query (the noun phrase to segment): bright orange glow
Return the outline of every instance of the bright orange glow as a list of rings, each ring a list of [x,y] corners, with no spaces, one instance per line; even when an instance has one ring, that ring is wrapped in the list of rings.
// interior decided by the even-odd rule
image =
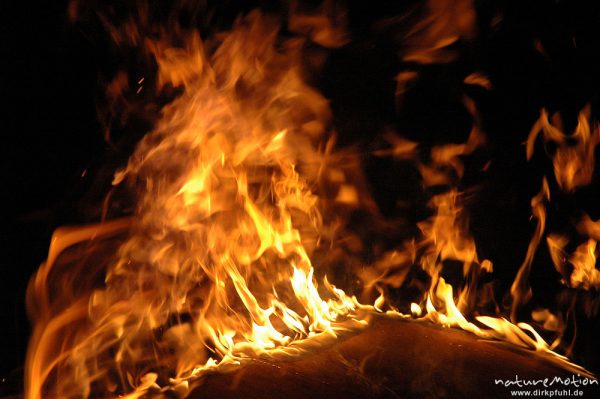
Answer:
[[[332,275],[324,276],[320,252],[336,253],[370,245],[344,231],[348,208],[377,212],[359,171],[360,156],[350,150],[335,148],[328,101],[303,80],[299,39],[281,40],[278,22],[253,11],[207,45],[194,33],[178,48],[164,40],[144,40],[146,48],[157,60],[159,85],[181,88],[181,95],[163,109],[155,128],[142,139],[126,166],[115,174],[114,184],[126,187],[136,195],[133,217],[76,229],[59,229],[54,235],[48,257],[29,286],[27,307],[36,323],[27,358],[26,391],[27,399],[104,397],[137,398],[147,393],[170,392],[182,398],[210,371],[226,371],[256,357],[292,358],[335,342],[340,335],[361,330],[375,313],[460,328],[487,339],[499,339],[561,359],[529,324],[516,322],[516,312],[531,296],[527,281],[533,258],[545,231],[545,204],[551,199],[547,181],[530,203],[537,225],[527,253],[512,287],[513,310],[511,319],[477,314],[476,303],[483,298],[480,277],[493,271],[493,262],[479,257],[475,239],[471,236],[464,192],[458,187],[466,169],[462,158],[486,145],[473,101],[465,97],[465,107],[471,114],[474,125],[466,142],[434,146],[426,155],[418,144],[390,132],[386,137],[390,147],[374,154],[413,163],[426,190],[444,186],[428,197],[429,216],[418,222],[419,234],[380,253],[370,264],[348,265],[348,275],[355,275],[360,288],[335,286]],[[443,2],[429,1],[430,10],[460,15],[457,23],[437,25],[421,34],[437,52],[408,52],[408,60],[427,62],[452,55],[441,50],[462,37],[472,37],[474,12],[470,1],[452,1],[460,10],[455,12]],[[556,180],[569,192],[588,182],[593,171],[593,150],[599,138],[582,119],[577,135],[581,145],[556,152]],[[590,239],[569,259],[575,269],[569,280],[573,286],[597,285],[596,241]],[[413,266],[428,275],[420,298],[412,299],[406,314],[395,307],[389,291],[401,288]],[[349,38],[316,15],[290,19],[291,28],[301,32],[316,24],[320,28],[313,33],[321,44],[335,48]],[[548,140],[565,141],[543,114],[528,140],[528,157],[540,128]],[[563,240],[547,237],[555,265],[564,264]],[[466,83],[492,87],[486,77],[471,75]],[[112,244],[110,256],[93,246],[101,238]],[[452,285],[444,273],[456,267],[461,281]],[[558,330],[561,324],[544,312],[536,316]],[[118,76],[109,88],[116,96],[124,77]],[[417,29],[410,34],[409,47],[418,45]]]

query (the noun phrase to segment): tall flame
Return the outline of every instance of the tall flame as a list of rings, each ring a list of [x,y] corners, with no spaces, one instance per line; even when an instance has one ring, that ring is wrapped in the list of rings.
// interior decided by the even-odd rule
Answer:
[[[324,98],[304,84],[294,57],[298,43],[282,43],[287,47],[276,51],[277,24],[255,12],[240,20],[210,56],[196,35],[182,49],[165,48],[161,42],[147,43],[158,62],[160,83],[184,87],[183,94],[162,110],[162,117],[155,130],[143,139],[126,167],[116,175],[114,184],[127,183],[138,191],[136,215],[129,236],[120,246],[117,260],[107,268],[103,284],[77,296],[78,311],[67,308],[38,330],[39,335],[34,342],[39,356],[46,342],[57,343],[66,326],[76,320],[84,323],[83,334],[63,340],[59,357],[48,362],[38,357],[32,362],[41,362],[28,377],[28,397],[40,398],[49,379],[61,380],[68,372],[75,377],[68,383],[53,384],[50,393],[57,397],[87,397],[96,384],[115,394],[146,389],[166,380],[188,378],[207,368],[232,363],[316,334],[349,328],[335,322],[355,318],[356,302],[325,280],[320,293],[310,256],[318,242],[322,223],[317,196],[312,191],[318,183],[324,159],[316,146],[328,123],[329,113]],[[156,370],[174,364],[175,375],[156,375]],[[68,318],[58,329],[50,328],[57,320]],[[42,270],[52,269],[54,260],[51,256]]]
[[[551,124],[547,111],[542,109],[539,118],[531,130],[527,142],[527,160],[532,158],[537,138],[541,131],[544,144],[553,144],[557,147],[554,152],[550,152],[553,166],[554,177],[560,190],[570,195],[579,188],[589,185],[592,181],[595,165],[595,152],[600,139],[600,125],[589,123],[591,109],[589,105],[581,110],[578,116],[578,121],[574,131],[571,135],[564,134],[561,130],[561,124],[560,115],[555,115]],[[584,240],[569,257],[565,249],[570,239],[562,234],[552,233],[546,238],[552,261],[556,269],[563,277],[563,283],[575,288],[589,289],[593,287],[600,287],[600,273],[596,267],[596,245],[600,236],[597,223],[593,221],[585,214],[576,224],[576,229]],[[550,195],[548,187],[544,179],[546,194]],[[541,222],[544,219],[537,217]]]
[[[280,39],[277,21],[254,11],[236,22],[233,30],[205,43],[194,33],[178,48],[165,41],[145,39],[145,48],[156,58],[159,86],[179,87],[182,93],[163,109],[155,128],[141,140],[126,166],[115,175],[114,184],[127,186],[135,195],[136,210],[131,218],[55,233],[48,258],[30,284],[28,306],[36,323],[28,354],[26,393],[28,399],[102,396],[136,398],[150,392],[171,390],[183,397],[207,370],[228,369],[256,356],[298,356],[312,347],[327,345],[342,333],[363,328],[375,312],[406,319],[428,320],[450,327],[459,327],[485,338],[502,339],[555,357],[550,347],[530,325],[516,322],[516,309],[528,300],[527,274],[545,229],[545,202],[550,198],[546,179],[531,205],[538,226],[514,283],[512,320],[481,315],[476,306],[484,289],[479,278],[493,270],[491,260],[479,259],[474,238],[470,236],[464,193],[459,184],[465,169],[462,157],[472,154],[487,143],[473,102],[465,97],[465,106],[475,122],[466,142],[436,146],[422,155],[418,144],[390,133],[387,137],[392,149],[375,152],[414,163],[429,194],[430,217],[418,222],[419,233],[356,270],[347,271],[361,279],[364,303],[378,295],[371,306],[360,303],[357,298],[332,284],[319,270],[320,253],[340,247],[342,239],[364,245],[343,230],[343,209],[365,208],[376,213],[361,180],[358,158],[334,149],[328,101],[304,82],[300,59],[301,39]],[[560,166],[555,178],[567,191],[589,182],[596,138],[581,121],[578,136],[585,147],[556,152]],[[390,290],[402,287],[412,266],[418,266],[430,279],[405,314],[395,305]],[[446,26],[424,34],[439,50],[463,36],[470,37],[471,12],[456,30]],[[595,261],[595,240],[572,257],[573,265],[584,265],[571,278],[580,279]],[[565,142],[543,116],[528,141],[528,157],[540,128],[548,138]],[[345,42],[346,37],[317,18],[324,31],[319,40],[332,47]],[[92,245],[109,236],[117,256],[99,255]],[[462,282],[453,286],[444,273],[459,263]],[[296,19],[291,28],[304,31],[311,18]],[[473,74],[466,83],[486,85],[484,77]],[[584,165],[570,159],[573,154],[583,155]],[[549,247],[563,248],[562,241],[555,239]],[[449,36],[448,40],[437,41],[435,32]]]

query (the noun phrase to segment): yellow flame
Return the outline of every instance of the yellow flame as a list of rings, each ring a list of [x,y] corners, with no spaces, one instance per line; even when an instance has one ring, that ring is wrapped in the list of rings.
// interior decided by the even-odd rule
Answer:
[[[159,83],[185,87],[183,94],[162,111],[163,115],[155,129],[141,141],[126,168],[116,174],[115,184],[128,183],[138,191],[138,207],[128,239],[120,246],[118,259],[108,266],[103,283],[79,295],[77,303],[55,313],[39,310],[50,318],[32,345],[27,397],[40,398],[47,391],[58,397],[88,397],[93,387],[103,385],[102,391],[118,393],[132,392],[131,398],[148,389],[159,389],[159,376],[152,370],[175,355],[175,381],[179,384],[203,371],[286,346],[300,339],[359,328],[363,324],[342,323],[356,317],[356,302],[327,281],[320,292],[309,254],[322,225],[318,199],[309,186],[316,184],[322,156],[314,142],[315,133],[321,135],[329,117],[325,100],[303,83],[293,52],[293,43],[287,54],[275,50],[276,28],[271,21],[255,13],[241,20],[212,55],[208,55],[196,35],[181,49],[166,48],[162,42],[147,43],[159,62]],[[76,336],[63,340],[64,329],[76,321],[84,325]],[[348,189],[340,191],[340,201],[353,202],[356,195]],[[48,265],[64,247],[74,244],[66,237],[61,247],[51,251]],[[52,383],[56,379],[71,374],[73,379]],[[35,288],[43,294],[43,280]],[[53,357],[53,345],[60,354]]]
[[[465,168],[461,157],[472,153],[485,144],[473,102],[465,97],[465,105],[475,122],[467,142],[434,147],[427,162],[420,161],[417,144],[389,133],[387,137],[393,148],[376,154],[415,161],[426,188],[444,184],[451,188],[430,197],[431,217],[418,223],[421,234],[381,254],[376,261],[357,272],[365,295],[379,293],[368,306],[315,271],[315,254],[326,238],[335,237],[335,224],[343,225],[326,205],[374,210],[359,173],[357,155],[337,164],[328,129],[332,119],[326,100],[304,82],[299,60],[302,43],[294,39],[280,41],[277,22],[255,12],[239,19],[232,31],[206,46],[197,35],[190,35],[183,47],[172,48],[167,41],[145,40],[145,47],[157,58],[159,86],[181,87],[181,94],[161,111],[161,118],[153,130],[141,140],[125,168],[116,173],[114,183],[125,185],[136,194],[136,211],[131,220],[121,220],[74,230],[57,230],[47,260],[30,285],[28,307],[36,323],[27,359],[26,398],[86,398],[90,396],[139,398],[149,392],[171,391],[182,397],[208,370],[226,370],[259,355],[286,359],[334,342],[338,335],[364,328],[374,311],[408,319],[429,320],[448,327],[458,327],[484,338],[500,339],[549,354],[551,349],[529,324],[514,324],[500,317],[473,316],[473,304],[478,293],[478,276],[492,271],[492,262],[478,258],[475,240],[470,236],[463,194],[457,188]],[[472,37],[473,13],[470,1],[454,1],[465,13],[456,24],[437,24],[419,34],[419,25],[410,34],[412,46],[421,34],[434,52],[408,52],[408,60],[446,59],[444,48],[463,37]],[[527,297],[526,278],[543,231],[548,188],[546,181],[531,205],[539,225],[513,287],[516,307]],[[388,290],[400,288],[414,265],[426,272],[430,279],[423,296],[410,304],[410,314],[403,314],[392,306]],[[336,31],[318,16],[292,17],[291,28],[302,32],[313,26],[316,41],[332,47],[345,43],[345,30]],[[96,237],[116,237],[116,257],[103,259],[99,252],[89,251],[94,261],[76,264],[78,257],[63,256],[71,246]],[[574,277],[585,282],[595,259],[595,242],[588,244],[572,262],[584,265]],[[464,286],[454,287],[442,277],[446,261],[461,263]],[[564,180],[565,187],[576,187],[587,181],[587,165],[571,169],[584,171],[584,177]],[[581,142],[596,142],[582,123]],[[541,127],[552,137],[559,137],[543,119]],[[486,85],[487,80],[475,75],[467,83]],[[439,1],[429,1],[434,15]],[[347,245],[365,245],[357,239]],[[439,12],[454,13],[447,6]]]

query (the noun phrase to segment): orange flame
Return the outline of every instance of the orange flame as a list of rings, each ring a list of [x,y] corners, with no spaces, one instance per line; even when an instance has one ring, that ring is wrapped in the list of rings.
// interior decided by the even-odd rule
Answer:
[[[429,320],[448,327],[459,327],[485,338],[500,339],[553,356],[550,347],[530,325],[495,317],[477,315],[473,306],[480,292],[479,275],[492,272],[492,262],[478,258],[476,243],[470,234],[463,193],[458,188],[465,167],[461,158],[486,145],[473,101],[464,99],[475,123],[467,142],[434,147],[429,154],[429,162],[420,161],[417,144],[389,133],[390,150],[376,153],[415,162],[425,187],[444,186],[449,188],[430,197],[431,217],[418,223],[421,234],[382,254],[374,263],[356,273],[363,283],[364,297],[377,290],[373,305],[364,305],[315,270],[318,249],[339,244],[333,203],[346,208],[374,208],[363,187],[356,156],[344,166],[334,154],[330,111],[326,100],[304,82],[300,61],[301,39],[280,40],[277,21],[256,12],[238,20],[233,30],[206,44],[192,33],[181,48],[172,48],[165,40],[140,40],[157,60],[159,86],[182,87],[182,94],[163,109],[156,127],[139,143],[127,166],[115,174],[114,184],[124,184],[137,194],[133,219],[56,232],[46,261],[29,287],[28,308],[36,323],[28,354],[25,396],[29,399],[102,396],[137,398],[149,392],[171,391],[183,397],[206,371],[232,368],[256,356],[292,357],[335,341],[338,335],[363,328],[374,311],[406,319]],[[531,204],[538,226],[513,287],[513,316],[529,294],[526,283],[532,259],[545,229],[545,203],[550,197],[546,180]],[[582,121],[579,136],[584,149],[565,149],[558,162],[569,165],[569,174],[556,177],[569,191],[588,181],[590,152],[598,141]],[[412,265],[418,265],[431,279],[422,297],[410,304],[410,315],[395,309],[386,289],[401,287]],[[470,1],[456,1],[468,11],[457,26],[441,24],[421,33],[438,52],[462,37],[471,37],[473,13]],[[337,30],[319,17],[306,15],[290,21],[291,28],[304,32],[308,26],[321,28],[311,32],[322,44],[334,47],[345,42],[344,29]],[[101,236],[114,239],[116,258],[105,259],[91,249],[79,264],[80,252],[68,257],[70,251]],[[446,261],[461,263],[464,286],[452,287],[443,276]],[[595,257],[595,241],[571,262],[584,265],[575,277],[584,280]],[[528,140],[528,156],[540,128],[551,140],[560,137],[543,116]],[[482,76],[474,75],[466,83],[492,87]],[[431,61],[432,54],[415,52],[407,59]],[[574,164],[570,157],[583,151],[585,164]],[[418,25],[410,35],[415,38],[424,27]]]
[[[55,397],[87,397],[93,388],[114,394],[157,389],[166,377],[153,371],[173,362],[175,369],[169,384],[179,384],[207,369],[240,362],[244,358],[282,347],[298,353],[302,346],[289,346],[294,340],[356,328],[356,302],[325,280],[320,293],[309,254],[316,246],[322,222],[317,198],[310,188],[317,184],[324,157],[313,143],[324,131],[330,115],[324,98],[304,84],[294,56],[298,43],[288,42],[284,51],[276,51],[277,30],[275,23],[256,13],[240,20],[234,30],[224,38],[212,56],[208,56],[196,35],[181,49],[166,48],[161,42],[147,42],[159,64],[159,83],[185,87],[182,95],[167,107],[154,131],[142,140],[126,168],[116,174],[115,185],[125,181],[139,190],[138,206],[129,237],[119,248],[119,258],[107,268],[103,284],[75,297],[77,306],[43,312],[52,319],[39,328],[32,345],[27,395],[31,398],[42,397],[46,389]],[[84,325],[78,335],[63,337],[64,328],[75,321]],[[61,352],[55,356],[46,356],[51,344]],[[52,251],[46,266],[51,267],[59,250]],[[69,373],[73,376],[68,383],[54,383]],[[74,244],[65,237],[63,247]],[[42,281],[35,288],[44,290]],[[341,194],[347,202],[349,194]]]
[[[581,111],[578,118],[578,123],[572,135],[565,135],[556,125],[560,125],[560,121],[555,124],[550,123],[547,112],[542,109],[539,120],[534,124],[527,140],[527,160],[532,158],[537,137],[541,132],[545,143],[554,143],[557,147],[553,157],[554,174],[559,187],[566,192],[572,192],[578,188],[590,184],[593,175],[595,163],[595,149],[600,141],[600,130],[597,125],[592,129],[588,121],[590,114],[590,107],[588,106]]]

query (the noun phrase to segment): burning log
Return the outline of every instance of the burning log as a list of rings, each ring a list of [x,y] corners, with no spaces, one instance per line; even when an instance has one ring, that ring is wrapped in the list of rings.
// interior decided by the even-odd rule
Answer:
[[[532,391],[536,389],[564,389],[565,385],[557,384],[544,388],[543,382],[546,378],[548,386],[555,377],[577,381],[581,379],[580,388],[588,397],[600,393],[598,384],[582,386],[586,377],[583,373],[553,359],[498,342],[483,340],[459,330],[442,328],[428,323],[399,321],[384,317],[376,317],[366,330],[319,352],[288,362],[263,358],[250,361],[246,366],[229,373],[207,375],[189,397],[194,399],[207,397],[232,398],[286,398],[290,399],[311,397],[342,398],[471,398],[475,397],[504,398],[530,380],[537,385],[525,388]]]
[[[277,397],[304,398],[313,396],[335,398],[342,397],[371,398],[401,397],[408,398],[433,397],[471,398],[486,392],[486,398],[505,397],[508,391],[518,389],[526,380],[541,386],[546,378],[549,384],[556,377],[579,383],[594,377],[583,369],[568,362],[543,349],[538,352],[522,349],[507,342],[519,343],[519,339],[505,337],[505,341],[484,340],[463,330],[447,328],[429,322],[425,319],[407,320],[395,312],[381,313],[366,309],[358,314],[368,323],[364,329],[358,325],[347,324],[337,330],[338,338],[329,331],[271,352],[257,353],[256,357],[244,357],[218,368],[204,370],[191,378],[161,389],[156,386],[148,386],[145,395],[161,398],[173,394],[194,399],[208,396],[262,398]],[[100,270],[130,228],[131,219],[120,219],[107,224],[94,225],[79,229],[65,228],[56,232],[48,259],[55,263],[53,274],[65,270],[76,270],[86,265],[86,259],[93,258]],[[598,392],[598,385],[590,385],[585,392]],[[444,315],[434,312],[440,318],[438,322],[445,320]],[[500,331],[504,326],[498,324],[496,328]],[[465,329],[474,328],[469,323]],[[89,236],[97,239],[85,240]]]

